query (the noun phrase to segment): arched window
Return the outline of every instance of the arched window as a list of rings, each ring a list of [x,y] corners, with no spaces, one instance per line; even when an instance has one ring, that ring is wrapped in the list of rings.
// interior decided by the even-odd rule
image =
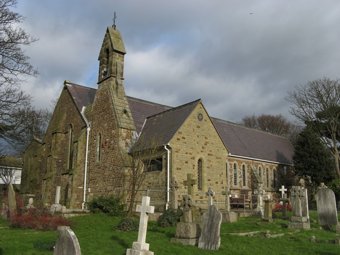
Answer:
[[[273,187],[275,188],[277,185],[277,169],[275,168],[273,168]]]
[[[266,168],[266,186],[269,187],[270,186],[269,183],[270,182],[269,175],[269,170],[270,169]]]
[[[96,162],[100,162],[101,158],[101,140],[102,138],[100,133],[97,134],[96,145]]]
[[[260,165],[258,168],[258,174],[261,180],[262,180],[262,169]]]
[[[238,171],[236,162],[235,164],[234,162],[233,175],[233,182],[234,186],[237,186],[238,182],[237,177],[238,172],[237,174]]]
[[[242,182],[243,186],[247,186],[246,183],[246,166],[244,165],[242,165]]]
[[[72,169],[73,167],[73,154],[74,156],[73,149],[73,130],[72,125],[69,126],[68,135],[68,161],[67,163],[68,169]]]
[[[227,161],[226,163],[226,175],[227,185],[229,186],[230,185],[229,178],[229,165],[228,167],[229,163]]]
[[[203,188],[203,163],[201,158],[200,158],[197,163],[197,175],[198,183],[197,181],[198,189],[198,190],[202,190]]]

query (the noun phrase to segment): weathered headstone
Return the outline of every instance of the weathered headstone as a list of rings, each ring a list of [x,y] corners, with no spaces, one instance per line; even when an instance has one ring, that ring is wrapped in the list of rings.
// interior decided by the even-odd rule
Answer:
[[[12,184],[11,182],[8,186],[8,204],[9,216],[11,217],[16,214],[16,195]]]
[[[262,218],[264,214],[264,207],[263,198],[265,194],[265,191],[263,187],[263,184],[260,180],[257,185],[257,190],[255,190],[255,194],[257,195],[257,206],[256,211],[260,214]]]
[[[70,228],[69,226],[59,226],[58,228],[59,236],[54,249],[54,255],[81,255],[81,251],[79,243],[77,238],[75,234]]]
[[[28,204],[26,206],[27,209],[34,208],[35,208],[33,204],[34,202],[34,200],[31,196],[28,201]]]
[[[6,220],[8,217],[9,211],[8,206],[4,203],[2,203],[1,213],[1,217]]]
[[[212,205],[208,207],[208,212],[204,213],[203,218],[202,231],[199,239],[198,246],[199,248],[203,249],[214,250],[218,250],[220,245],[220,228],[222,220],[222,216],[221,212],[219,212],[215,205]]]
[[[226,196],[225,200],[226,206],[226,210],[223,214],[223,221],[231,223],[236,222],[237,222],[238,218],[238,213],[231,211],[230,204],[230,198],[231,194],[229,186],[226,190]]]
[[[179,187],[177,182],[175,178],[173,178],[171,182],[170,189],[171,189],[172,199],[171,198],[172,204],[172,208],[174,209],[178,209],[178,193],[177,191]]]
[[[334,192],[322,183],[321,184],[318,188],[318,190],[315,197],[316,197],[317,209],[319,223],[323,228],[330,229],[332,225],[333,226],[337,226],[338,224],[338,218],[336,206],[336,201]]]
[[[273,221],[272,216],[272,201],[269,197],[264,200],[264,213],[263,220],[271,222]]]
[[[57,186],[56,189],[55,199],[55,203],[51,205],[50,211],[52,212],[50,213],[61,212],[62,210],[62,205],[58,202],[60,202],[60,198],[61,186]]]
[[[307,189],[304,188],[300,186],[293,186],[290,193],[291,193],[290,200],[291,198],[291,203],[293,211],[293,216],[292,214],[291,220],[289,224],[289,228],[306,229],[310,229],[309,213],[308,206],[308,200]]]
[[[181,208],[182,206],[183,213],[180,219],[180,223],[179,221],[176,226],[176,231],[175,238],[171,238],[171,242],[176,242],[181,243],[185,245],[195,245],[197,244],[200,233],[200,227],[198,223],[199,218],[197,208],[194,206],[190,196],[184,194],[183,198]]]
[[[126,255],[153,255],[154,253],[150,251],[149,250],[149,245],[146,241],[146,237],[148,221],[148,214],[150,213],[154,213],[154,206],[150,206],[150,197],[148,196],[143,196],[142,199],[142,205],[137,205],[137,207],[136,211],[141,213],[140,214],[140,220],[139,225],[138,238],[136,242],[133,242],[132,247],[131,249],[127,249]]]
[[[187,181],[186,179],[183,183],[185,187],[186,185],[188,192],[188,194],[191,195],[193,194],[193,186],[197,183],[195,182],[197,181],[192,178],[192,174],[187,174]]]

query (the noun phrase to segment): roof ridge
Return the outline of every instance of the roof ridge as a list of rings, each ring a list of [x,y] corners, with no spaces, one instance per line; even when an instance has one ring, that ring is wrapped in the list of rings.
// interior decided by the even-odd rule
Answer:
[[[196,99],[196,100],[186,103],[182,105],[180,105],[176,107],[174,107],[164,111],[151,115],[146,118],[147,119],[154,117],[158,115],[164,114],[168,112],[173,111],[189,106],[189,105],[197,103],[201,101],[201,99]]]
[[[88,89],[96,90],[98,89],[94,88],[83,85],[78,84],[67,80],[64,81],[64,85],[68,86],[66,85],[77,86],[82,87]]]
[[[166,107],[173,108],[175,107],[167,105],[154,102],[147,100],[134,97],[126,95],[127,98],[133,100],[142,102],[147,103],[151,105],[156,105]]]

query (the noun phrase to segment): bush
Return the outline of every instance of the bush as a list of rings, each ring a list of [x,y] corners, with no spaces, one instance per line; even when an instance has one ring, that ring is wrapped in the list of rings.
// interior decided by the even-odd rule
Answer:
[[[101,196],[101,197],[96,198],[89,202],[88,207],[91,212],[96,213],[101,212],[107,214],[111,216],[119,216],[123,214],[124,208],[124,207],[121,202],[120,199],[113,196],[105,197]]]
[[[68,220],[61,216],[51,215],[49,212],[45,211],[39,211],[38,209],[32,208],[22,212],[22,214],[18,214],[13,216],[10,220],[10,224],[12,227],[21,228],[28,228],[38,230],[56,230],[58,226],[70,226],[70,222]]]
[[[158,226],[163,227],[175,226],[177,222],[178,222],[181,215],[181,211],[172,209],[168,209],[158,218],[157,222]]]
[[[276,212],[282,212],[284,207],[284,205],[280,203],[276,203],[274,206],[273,210],[271,211]],[[285,202],[287,212],[288,211],[292,211],[292,208],[290,204],[286,203]]]
[[[116,228],[117,229],[123,231],[133,231],[138,230],[139,225],[136,219],[129,217],[127,218],[123,218],[118,224]]]

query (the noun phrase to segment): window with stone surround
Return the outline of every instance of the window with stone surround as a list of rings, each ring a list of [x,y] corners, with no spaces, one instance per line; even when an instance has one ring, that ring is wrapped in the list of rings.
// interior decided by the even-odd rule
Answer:
[[[197,167],[197,180],[198,180],[197,182],[198,190],[202,190],[203,188],[203,162],[201,158],[199,160],[198,158]]]
[[[275,168],[273,168],[273,187],[275,188],[277,185],[277,169]]]
[[[237,179],[238,175],[238,172],[237,165],[238,164],[234,163],[233,168],[233,185],[236,186],[237,186],[238,182],[238,177]]]
[[[262,180],[262,169],[260,165],[258,168],[258,174],[261,180]]]
[[[242,168],[242,184],[243,186],[247,186],[246,173],[246,167],[243,163]]]
[[[159,158],[155,158],[146,160],[143,161],[145,169],[145,171],[149,172],[158,171],[162,171],[163,167],[163,158],[161,157],[157,157]]]
[[[68,136],[68,154],[67,169],[73,169],[73,157],[74,153],[73,148],[73,129],[72,125],[69,125]]]
[[[270,181],[269,174],[269,169],[267,166],[266,171],[266,186],[269,187],[270,187],[270,183],[269,185]]]
[[[100,162],[101,158],[101,139],[102,141],[101,133],[99,133],[97,134],[96,143],[96,162]]]
[[[230,185],[229,178],[230,178],[229,175],[229,162],[226,162],[226,171],[227,185]]]

